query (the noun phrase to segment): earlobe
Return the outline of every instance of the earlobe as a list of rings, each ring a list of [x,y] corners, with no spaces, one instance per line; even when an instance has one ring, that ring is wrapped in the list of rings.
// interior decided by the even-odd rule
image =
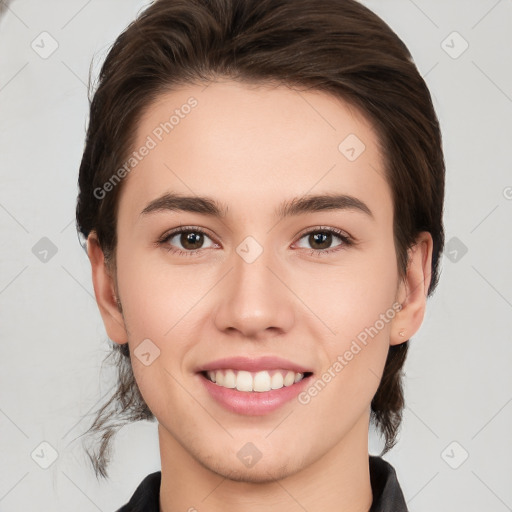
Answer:
[[[87,250],[89,259],[91,264],[93,285],[96,299],[105,327],[107,334],[111,340],[119,344],[123,344],[127,342],[127,335],[123,317],[121,303],[116,295],[114,278],[111,274],[105,261],[104,254],[100,246],[96,233],[92,232],[88,235],[87,244]]]
[[[431,234],[427,232],[421,232],[417,238],[415,245],[410,248],[408,254],[408,264],[406,276],[400,284],[397,299],[402,307],[393,320],[390,341],[390,345],[398,345],[408,340],[419,330],[425,314],[427,297],[431,279],[431,271],[433,242]]]

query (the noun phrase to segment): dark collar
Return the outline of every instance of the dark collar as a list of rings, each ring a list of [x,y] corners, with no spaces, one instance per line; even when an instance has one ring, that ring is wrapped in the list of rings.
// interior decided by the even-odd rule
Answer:
[[[373,496],[373,502],[369,512],[408,512],[406,504],[395,470],[391,464],[380,457],[369,455],[370,477]]]
[[[395,470],[392,465],[380,457],[369,455],[369,461],[370,475],[373,497],[373,503],[369,512],[408,512],[404,497],[398,481]],[[138,487],[128,503],[119,509],[117,512],[159,512],[159,495],[161,479],[161,471],[157,471],[145,477]]]

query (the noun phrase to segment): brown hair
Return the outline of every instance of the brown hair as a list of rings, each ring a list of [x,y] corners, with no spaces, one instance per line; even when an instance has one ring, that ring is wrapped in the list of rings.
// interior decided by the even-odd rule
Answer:
[[[392,191],[394,206],[394,237],[399,273],[403,279],[407,270],[408,252],[420,231],[429,231],[433,238],[433,255],[429,296],[437,285],[439,258],[445,241],[442,221],[445,171],[440,129],[429,91],[418,71],[406,46],[384,21],[355,0],[156,0],[141,13],[114,42],[101,69],[98,86],[90,105],[90,117],[79,177],[79,192],[76,213],[78,231],[85,237],[95,231],[108,262],[115,266],[116,228],[116,208],[122,183],[100,198],[96,192],[113,176],[132,150],[137,123],[147,108],[163,93],[184,84],[205,83],[220,77],[251,83],[274,83],[325,92],[340,98],[359,109],[371,122],[378,135],[385,159],[386,178]],[[94,422],[86,433],[103,433],[98,451],[87,452],[98,476],[107,477],[110,440],[120,427],[131,421],[155,419],[140,393],[131,368],[128,346],[113,343],[111,355],[119,372],[118,390],[98,411]],[[371,404],[371,418],[385,436],[384,454],[395,445],[404,405],[402,370],[408,348],[408,341],[390,347],[381,382]]]

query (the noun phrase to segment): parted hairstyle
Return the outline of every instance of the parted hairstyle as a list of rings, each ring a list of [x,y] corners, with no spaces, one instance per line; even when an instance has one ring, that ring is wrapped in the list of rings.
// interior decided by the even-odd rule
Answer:
[[[429,91],[404,43],[384,21],[356,0],[156,0],[145,8],[114,42],[101,68],[95,92],[89,96],[90,116],[78,178],[79,190],[76,211],[77,230],[86,238],[92,231],[96,233],[108,265],[115,271],[116,227],[117,209],[123,181],[106,193],[97,194],[133,152],[137,125],[144,112],[163,94],[188,84],[206,84],[221,78],[255,84],[283,85],[302,90],[322,91],[345,101],[364,115],[376,131],[384,160],[385,176],[393,197],[393,231],[399,277],[404,278],[407,270],[409,249],[414,245],[420,231],[429,231],[434,239],[429,296],[437,285],[439,259],[444,246],[443,211],[445,169],[440,128]],[[94,421],[84,434],[101,437],[101,442],[86,450],[97,477],[107,478],[113,437],[122,426],[133,421],[156,420],[140,393],[131,366],[128,344],[119,345],[110,341],[112,349],[108,355],[118,372],[117,390],[97,411]],[[404,406],[402,379],[409,341],[390,346],[381,381],[371,403],[371,421],[379,428],[386,441],[381,456],[395,446]]]

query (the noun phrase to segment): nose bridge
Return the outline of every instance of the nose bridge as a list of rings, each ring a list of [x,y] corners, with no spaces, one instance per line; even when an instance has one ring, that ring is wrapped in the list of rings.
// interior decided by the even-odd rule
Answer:
[[[289,292],[276,276],[279,272],[280,267],[277,256],[269,247],[265,247],[257,241],[254,237],[248,236],[236,247],[232,257],[232,270],[229,274],[228,281],[222,291],[222,295],[216,317],[216,321],[218,328],[223,330],[233,328],[241,332],[245,336],[255,336],[269,328],[280,330],[285,330],[289,329],[293,320],[292,302],[289,296]]]

